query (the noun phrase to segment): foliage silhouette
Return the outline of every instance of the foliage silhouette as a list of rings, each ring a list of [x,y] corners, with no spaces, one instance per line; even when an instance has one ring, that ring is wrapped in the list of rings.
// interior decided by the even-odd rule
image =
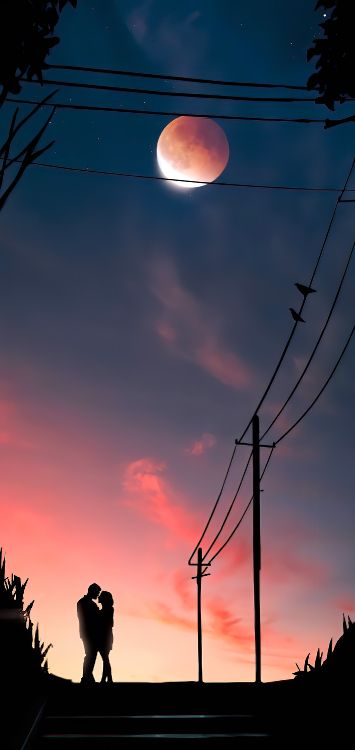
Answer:
[[[319,95],[316,101],[327,106],[329,110],[334,110],[336,102],[343,103],[350,98],[355,98],[355,45],[354,22],[354,3],[350,0],[318,0],[315,9],[323,8],[326,15],[330,14],[320,25],[324,33],[322,37],[313,40],[313,46],[307,51],[307,62],[317,56],[316,71],[308,78],[307,89],[318,91]]]
[[[343,633],[333,648],[333,642],[330,638],[326,659],[323,662],[323,652],[318,648],[314,664],[313,666],[309,661],[310,653],[306,657],[302,670],[296,662],[297,670],[294,674],[297,680],[303,679],[316,678],[338,680],[344,681],[352,679],[355,666],[355,623],[352,622],[349,616],[347,622],[343,614]]]
[[[78,0],[0,0],[0,109],[9,93],[17,95],[21,90],[20,79],[24,77],[31,79],[35,77],[42,83],[42,71],[48,67],[46,59],[51,49],[60,41],[53,33],[63,8],[69,3],[75,8]],[[40,141],[50,123],[55,111],[54,106],[49,116],[37,132],[14,157],[11,152],[16,136],[38,112],[43,104],[49,100],[55,92],[53,92],[31,110],[22,120],[18,120],[18,107],[13,114],[6,140],[0,147],[0,211],[29,166],[52,146],[54,140],[40,148]],[[15,172],[14,165],[18,160],[22,161]],[[5,188],[4,183],[9,174],[12,174]]]
[[[0,95],[0,107],[8,93],[17,94],[21,91],[20,78],[25,76],[29,79],[35,77],[42,82],[42,71],[47,68],[46,59],[50,51],[59,41],[59,37],[53,35],[61,13],[64,7],[69,3],[75,8],[78,0],[2,0],[0,4],[0,84],[2,88]]]
[[[47,655],[52,643],[45,647],[40,639],[38,623],[35,630],[30,616],[34,601],[24,607],[24,594],[28,579],[23,583],[18,575],[11,575],[10,579],[6,574],[6,561],[1,548],[0,550],[0,659],[2,667],[2,676],[7,685],[19,683],[29,680],[33,683],[42,679],[48,672]]]

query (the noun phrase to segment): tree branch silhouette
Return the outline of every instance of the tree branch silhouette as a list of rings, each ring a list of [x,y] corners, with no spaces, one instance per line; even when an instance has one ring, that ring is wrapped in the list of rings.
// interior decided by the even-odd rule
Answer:
[[[10,94],[18,95],[21,91],[21,79],[43,81],[43,70],[49,68],[46,59],[51,49],[60,42],[59,37],[54,36],[54,31],[64,7],[69,3],[74,9],[77,5],[77,0],[37,0],[33,2],[29,0],[3,0],[0,4],[0,109]],[[17,107],[11,118],[7,137],[0,147],[0,212],[18,183],[32,162],[50,149],[54,140],[42,146],[40,142],[56,110],[54,106],[45,121],[35,134],[16,154],[12,153],[16,137],[26,124],[33,119],[42,106],[48,102],[56,92],[52,92],[34,107],[26,116],[19,120],[19,108]],[[20,165],[7,181],[9,168],[20,161]]]
[[[313,40],[313,45],[307,52],[307,61],[317,57],[316,70],[310,77],[307,83],[308,90],[317,90],[319,95],[316,101],[334,112],[336,102],[342,104],[355,96],[355,79],[354,75],[355,65],[354,7],[352,0],[318,0],[315,9],[324,8],[323,21],[319,25],[323,31],[323,36]],[[347,118],[344,122],[349,122],[351,118]]]

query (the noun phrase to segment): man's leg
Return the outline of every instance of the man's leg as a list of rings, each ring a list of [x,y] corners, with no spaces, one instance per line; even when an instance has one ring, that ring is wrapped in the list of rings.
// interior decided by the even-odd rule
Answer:
[[[83,673],[82,682],[89,683],[94,682],[93,670],[95,665],[97,653],[97,649],[89,642],[84,643],[85,650],[85,654],[83,666]]]

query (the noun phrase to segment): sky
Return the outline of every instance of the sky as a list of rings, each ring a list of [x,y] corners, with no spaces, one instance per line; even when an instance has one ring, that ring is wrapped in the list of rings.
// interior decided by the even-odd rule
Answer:
[[[114,648],[110,657],[115,681],[195,680],[197,676],[196,585],[187,562],[217,497],[236,438],[242,434],[276,364],[293,323],[289,307],[298,309],[301,299],[294,282],[308,283],[337,199],[337,193],[227,188],[209,185],[186,191],[160,181],[68,172],[32,167],[17,187],[0,216],[0,542],[6,554],[8,571],[29,579],[26,594],[43,641],[54,645],[49,654],[50,672],[79,681],[83,657],[75,604],[94,580],[115,599]],[[352,345],[316,407],[276,449],[262,484],[262,569],[261,574],[262,680],[288,679],[305,657],[340,636],[342,613],[355,615],[355,515],[352,490],[354,423],[354,350]],[[123,0],[79,1],[77,10],[66,7],[57,29],[61,42],[51,55],[51,62],[220,79],[304,84],[313,70],[305,56],[322,16],[308,0],[299,0],[292,13],[284,2]],[[230,159],[221,179],[228,182],[342,188],[354,156],[353,124],[326,130],[321,125],[220,121],[229,143]],[[205,681],[251,681],[255,676],[252,571],[252,518],[249,512],[231,542],[213,563],[203,583],[204,675]],[[173,117],[57,110],[48,129],[56,144],[41,160],[69,166],[159,176],[155,147],[163,129]],[[340,205],[313,284],[318,292],[309,298],[285,362],[260,412],[261,429],[266,428],[295,383],[325,321],[354,238],[354,207],[351,203]],[[57,101],[213,114],[328,117],[329,113],[318,104],[209,101],[58,88]],[[353,324],[354,270],[351,266],[323,341],[297,393],[267,438],[273,442],[302,414],[326,380]],[[248,449],[239,447],[220,504],[201,546],[206,550],[224,518],[244,468]],[[219,541],[226,539],[251,496],[249,473]],[[127,78],[120,85],[191,91],[194,85]],[[52,79],[94,81],[94,74],[52,72]],[[37,85],[25,84],[21,95],[34,98],[43,94]],[[1,112],[0,130],[3,134],[13,109],[8,103]],[[350,114],[352,105],[343,105],[338,115]],[[119,84],[105,75],[98,82]],[[262,466],[269,452],[262,448]]]

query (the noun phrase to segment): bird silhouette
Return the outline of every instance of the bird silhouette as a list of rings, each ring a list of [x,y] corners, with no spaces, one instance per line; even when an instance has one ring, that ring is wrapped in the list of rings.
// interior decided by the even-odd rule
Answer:
[[[298,283],[295,283],[295,285],[302,295],[306,297],[308,294],[317,292],[317,291],[309,286],[306,286],[302,284]]]
[[[296,322],[305,322],[305,321],[293,308],[289,308],[290,311],[293,318]]]

